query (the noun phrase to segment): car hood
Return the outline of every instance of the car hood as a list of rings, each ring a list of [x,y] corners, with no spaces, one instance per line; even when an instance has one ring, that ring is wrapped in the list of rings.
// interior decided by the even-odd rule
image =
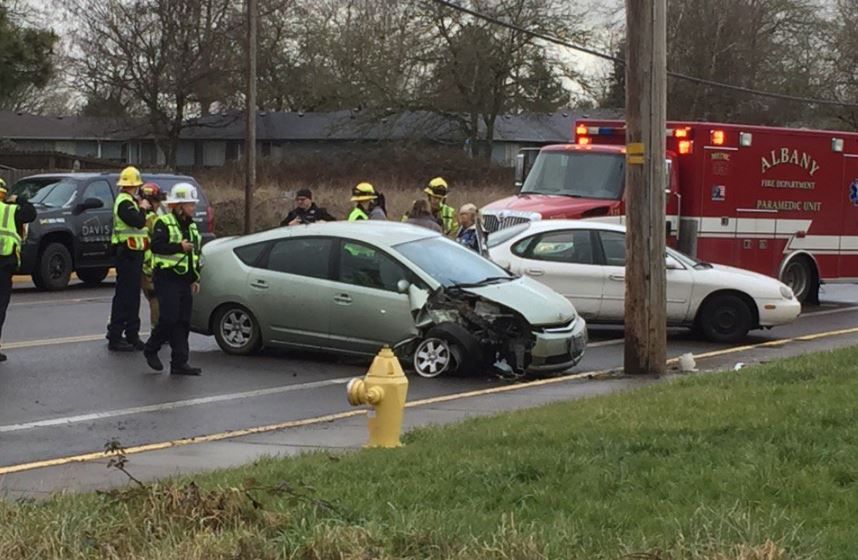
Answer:
[[[465,291],[509,308],[519,313],[533,326],[556,325],[570,323],[576,316],[576,312],[573,306],[569,301],[546,286],[528,278],[519,278],[513,281],[466,289]]]
[[[544,218],[579,218],[598,209],[604,209],[604,215],[620,201],[612,200],[576,198],[564,196],[550,195],[522,194],[502,199],[494,202],[484,207],[483,211],[495,212],[506,210],[512,210],[522,212],[537,212]]]
[[[712,269],[695,270],[695,283],[718,287],[728,287],[742,290],[753,297],[781,298],[780,289],[784,284],[775,278],[747,270],[719,264],[712,264]]]

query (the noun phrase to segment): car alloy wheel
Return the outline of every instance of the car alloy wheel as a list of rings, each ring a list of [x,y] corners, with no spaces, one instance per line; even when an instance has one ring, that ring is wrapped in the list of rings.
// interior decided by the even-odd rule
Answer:
[[[253,334],[253,321],[249,314],[240,309],[232,309],[224,315],[221,321],[220,326],[222,337],[225,343],[232,348],[238,349],[242,349],[247,346],[251,339]]]
[[[433,378],[443,374],[450,370],[454,358],[453,356],[450,344],[445,340],[438,338],[426,338],[420,342],[414,354],[414,369],[421,377],[428,378]]]

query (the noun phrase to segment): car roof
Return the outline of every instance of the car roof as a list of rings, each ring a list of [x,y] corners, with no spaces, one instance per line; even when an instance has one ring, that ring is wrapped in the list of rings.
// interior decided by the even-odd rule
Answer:
[[[530,227],[524,232],[539,232],[556,230],[561,229],[597,229],[609,231],[614,231],[622,233],[626,233],[626,227],[620,224],[600,221],[596,219],[581,220],[565,219],[548,219],[532,221]]]
[[[259,242],[288,237],[309,236],[333,236],[365,241],[376,246],[387,247],[428,238],[443,237],[440,233],[419,226],[393,221],[370,220],[368,221],[347,221],[319,222],[304,226],[280,227],[249,235],[233,238],[233,243],[242,244]]]

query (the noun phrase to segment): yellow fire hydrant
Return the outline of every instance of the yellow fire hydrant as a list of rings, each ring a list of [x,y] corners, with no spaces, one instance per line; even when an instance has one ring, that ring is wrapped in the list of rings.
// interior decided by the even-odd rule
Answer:
[[[369,440],[365,447],[401,447],[400,437],[408,386],[408,381],[399,362],[394,353],[389,347],[384,347],[375,358],[364,379],[354,378],[347,385],[347,400],[352,406],[367,405],[373,407],[368,413]]]

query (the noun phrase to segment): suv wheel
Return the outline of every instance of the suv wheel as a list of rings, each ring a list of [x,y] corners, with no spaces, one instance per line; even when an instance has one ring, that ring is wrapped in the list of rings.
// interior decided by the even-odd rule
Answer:
[[[35,285],[39,288],[45,290],[52,291],[64,289],[68,285],[73,267],[72,258],[67,248],[61,243],[51,243],[44,249],[40,255],[35,269],[32,276]]]
[[[87,268],[85,269],[77,270],[76,273],[78,277],[84,284],[91,285],[98,285],[105,279],[109,271],[109,268]]]

